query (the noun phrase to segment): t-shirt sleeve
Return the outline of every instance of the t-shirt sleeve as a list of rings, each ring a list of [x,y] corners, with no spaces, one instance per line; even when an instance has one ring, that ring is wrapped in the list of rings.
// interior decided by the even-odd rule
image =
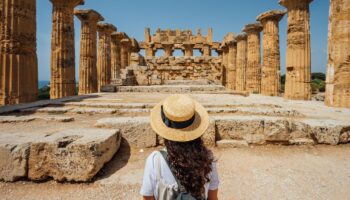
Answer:
[[[140,193],[143,196],[154,196],[155,183],[154,164],[154,153],[153,153],[147,158],[145,166],[144,171],[143,181]]]
[[[212,171],[210,179],[209,188],[209,190],[214,190],[218,189],[219,185],[219,180],[216,164],[216,162],[213,162],[212,165]]]

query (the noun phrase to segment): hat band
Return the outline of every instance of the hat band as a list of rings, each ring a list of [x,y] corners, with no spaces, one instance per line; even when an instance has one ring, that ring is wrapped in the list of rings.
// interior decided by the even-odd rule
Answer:
[[[180,122],[173,121],[166,117],[164,112],[163,110],[163,106],[161,106],[161,115],[163,123],[169,128],[178,129],[183,129],[188,127],[193,124],[193,123],[195,119],[195,115],[192,116],[192,118],[186,121]]]

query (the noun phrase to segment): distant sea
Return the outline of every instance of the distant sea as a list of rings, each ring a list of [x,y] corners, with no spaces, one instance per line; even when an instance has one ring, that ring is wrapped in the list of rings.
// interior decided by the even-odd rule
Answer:
[[[38,88],[41,89],[43,87],[48,85],[49,83],[49,81],[39,81],[38,84]]]

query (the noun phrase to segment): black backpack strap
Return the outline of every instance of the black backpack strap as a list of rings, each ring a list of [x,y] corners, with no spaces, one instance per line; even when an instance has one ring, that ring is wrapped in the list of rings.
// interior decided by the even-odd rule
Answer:
[[[177,184],[178,184],[179,188],[181,193],[187,193],[186,189],[180,182],[175,175],[175,168],[174,170],[173,166],[170,165],[167,158],[167,152],[163,150],[160,150],[160,152],[166,162],[169,167],[171,172],[175,179]]]

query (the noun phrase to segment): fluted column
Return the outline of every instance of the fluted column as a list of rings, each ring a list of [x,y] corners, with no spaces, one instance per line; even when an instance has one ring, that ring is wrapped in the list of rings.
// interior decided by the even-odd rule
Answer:
[[[237,44],[237,62],[236,67],[237,65],[236,72],[236,90],[241,91],[245,91],[246,89],[246,77],[247,57],[247,35],[244,33],[243,33],[236,36]]]
[[[1,17],[0,30],[0,105],[11,104],[15,104],[35,101],[37,99],[38,91],[38,69],[36,47],[36,0],[1,0],[0,7]]]
[[[229,51],[228,47],[224,42],[224,46],[222,46],[222,53],[223,51],[222,56],[222,85],[226,87],[227,87],[228,82],[227,84],[228,68],[227,70],[228,66],[228,55]]]
[[[116,31],[116,28],[111,24],[103,23],[99,23],[98,26],[99,40],[97,68],[98,76],[98,90],[100,91],[102,86],[105,86],[110,84],[111,78],[111,34]]]
[[[152,45],[148,44],[149,46],[145,49],[145,53],[146,57],[154,57],[155,56],[155,52]]]
[[[237,48],[237,44],[235,40],[234,40],[227,43],[228,49],[228,57],[227,78],[227,88],[231,90],[235,90],[237,88],[235,87],[236,81],[236,62]]]
[[[263,13],[257,17],[257,20],[261,22],[263,26],[263,58],[261,80],[261,94],[269,96],[276,96],[279,94],[280,84],[280,56],[279,33],[279,21],[282,19],[286,12],[277,10],[272,10],[267,12]]]
[[[121,40],[121,69],[125,69],[129,64],[129,54],[131,46],[131,42],[129,38],[125,38]]]
[[[329,26],[328,51],[328,62],[326,79],[326,88],[325,103],[329,106],[350,108],[350,16],[349,12],[350,6],[350,1],[342,0],[330,0]]]
[[[85,94],[94,93],[98,92],[97,77],[97,23],[105,19],[97,12],[93,10],[75,10],[75,14],[81,21],[81,27],[80,50],[80,54],[79,77],[79,95]]]
[[[280,0],[279,3],[288,9],[288,20],[287,43],[286,71],[285,95],[283,96],[287,99],[306,100],[311,100],[311,51],[310,28],[310,22],[309,5],[313,0]]]
[[[51,87],[50,94],[50,98],[53,99],[76,95],[75,94],[75,55],[74,32],[74,7],[75,7],[84,3],[84,0],[50,0],[53,6],[52,21],[52,28],[51,51],[51,78],[50,83]]]
[[[165,53],[165,57],[169,57],[174,55],[173,54],[174,48],[173,50],[174,45],[172,44],[163,44],[164,49]]]
[[[262,30],[262,25],[259,23],[253,23],[255,24],[250,24],[246,25],[243,31],[247,33],[247,60],[246,81],[246,91],[250,92],[251,93],[260,93],[261,89],[261,68],[260,37],[260,33]]]
[[[185,54],[184,55],[188,57],[192,57],[193,56],[193,52],[194,44],[183,44],[184,50],[185,50]]]
[[[114,32],[113,34],[112,32],[111,38],[112,42],[111,43],[111,82],[112,84],[116,84],[118,79],[120,78],[121,68],[121,41],[123,38],[122,34],[119,32]]]

